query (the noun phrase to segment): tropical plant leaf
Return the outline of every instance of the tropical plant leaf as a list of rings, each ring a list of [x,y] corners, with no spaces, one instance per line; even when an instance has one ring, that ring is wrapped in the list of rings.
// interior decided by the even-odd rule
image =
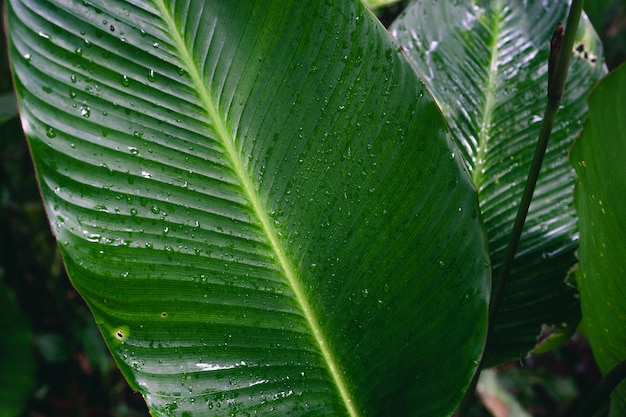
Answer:
[[[401,0],[362,0],[365,5],[372,10],[384,8],[399,2]]]
[[[569,158],[579,177],[575,191],[575,201],[580,220],[580,232],[579,267],[576,277],[580,294],[583,317],[581,328],[589,340],[597,362],[602,372],[606,373],[626,358],[626,306],[624,302],[626,265],[626,174],[622,164],[626,157],[626,120],[623,116],[626,105],[626,66],[622,66],[611,73],[595,88],[589,97],[589,115],[582,132],[572,148]],[[626,383],[622,382],[612,394],[611,416],[626,415]]]
[[[3,337],[3,342],[0,346],[0,389],[0,417],[14,417],[19,415],[34,386],[35,378],[35,368],[31,345],[31,332],[27,321],[19,307],[12,292],[0,281],[0,327]]]
[[[607,18],[610,16],[615,16],[616,12],[619,8],[621,2],[623,8],[623,0],[593,0],[595,1],[585,2],[584,8],[585,12],[594,26],[597,32],[601,34],[606,28],[610,19]]]
[[[392,38],[359,1],[189,2],[94,1],[9,1],[8,14],[9,41],[22,122],[31,147],[46,208],[72,281],[89,305],[113,355],[132,386],[143,393],[153,415],[387,415],[443,415],[452,412],[468,384],[484,346],[490,268],[475,190],[450,140],[441,114]]]
[[[5,93],[0,95],[0,125],[4,124],[5,122],[14,118],[18,116],[17,108],[15,100],[15,95],[12,93]]]
[[[547,67],[551,35],[557,23],[565,20],[569,2],[565,0],[546,2],[537,0],[433,2],[414,1],[392,26],[392,32],[413,62],[442,110],[478,190],[481,211],[488,233],[494,277],[498,276],[534,151],[547,101]],[[564,284],[565,273],[576,262],[573,253],[577,245],[578,234],[572,198],[574,172],[567,162],[566,155],[587,111],[584,97],[604,71],[597,36],[584,17],[581,23],[562,108],[559,112],[519,248],[493,335],[488,343],[486,362],[488,366],[512,360],[525,355],[534,347],[543,327],[576,326],[579,313],[573,290]]]

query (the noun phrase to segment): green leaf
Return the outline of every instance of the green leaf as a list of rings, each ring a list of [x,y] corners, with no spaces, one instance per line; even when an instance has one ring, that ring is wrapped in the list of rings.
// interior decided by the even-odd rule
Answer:
[[[19,308],[12,292],[0,281],[0,329],[4,339],[0,345],[0,388],[0,417],[13,417],[19,415],[34,386],[35,378],[35,371],[34,360],[31,347],[31,333],[27,320]]]
[[[369,8],[373,10],[388,7],[394,4],[399,2],[401,0],[362,0],[365,5]]]
[[[89,305],[115,359],[133,387],[143,392],[153,415],[389,415],[444,415],[453,412],[473,373],[484,346],[490,269],[475,189],[455,152],[440,112],[394,41],[359,1],[190,2],[182,4],[159,1],[46,2],[9,1],[8,18],[10,48],[22,120],[33,154],[46,208],[73,283]]]
[[[580,294],[583,317],[581,328],[589,340],[597,362],[602,372],[606,373],[626,358],[626,306],[624,302],[626,263],[626,248],[624,244],[626,237],[626,172],[623,168],[623,162],[626,158],[626,121],[622,115],[626,104],[626,66],[622,66],[611,73],[593,90],[588,100],[590,112],[582,133],[573,146],[569,157],[579,177],[575,190],[575,201],[580,220],[579,270],[576,276]],[[612,394],[612,416],[626,415],[626,383],[622,382]]]
[[[17,109],[15,96],[12,92],[10,93],[0,94],[0,125],[4,124],[7,121],[12,119],[18,115],[18,111]]]
[[[551,35],[557,23],[565,20],[568,4],[565,0],[547,2],[538,0],[434,2],[414,1],[392,26],[392,32],[413,62],[442,110],[478,190],[481,211],[488,235],[492,263],[496,277],[506,249],[541,125],[541,119],[547,103],[547,67]],[[584,17],[581,23],[563,103],[558,115],[502,305],[487,351],[486,365],[494,365],[524,356],[534,347],[543,325],[561,327],[563,323],[575,327],[579,313],[573,290],[564,284],[567,270],[576,262],[573,253],[577,245],[578,234],[572,198],[574,172],[567,162],[566,155],[587,111],[584,97],[604,71],[597,37]]]
[[[616,12],[623,0],[595,0],[593,1],[585,2],[584,8],[585,12],[596,29],[600,34],[604,31],[611,15]]]

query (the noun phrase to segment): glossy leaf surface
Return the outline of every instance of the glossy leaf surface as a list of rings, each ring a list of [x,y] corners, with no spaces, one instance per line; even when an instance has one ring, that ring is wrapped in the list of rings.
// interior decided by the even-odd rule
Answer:
[[[579,177],[575,192],[575,200],[580,220],[580,230],[579,269],[576,276],[580,293],[583,316],[581,328],[588,338],[601,371],[606,373],[626,358],[626,283],[624,279],[626,271],[626,172],[623,167],[626,156],[626,120],[623,116],[626,105],[626,66],[622,65],[603,80],[589,96],[589,119],[585,122],[582,134],[575,142],[569,157]],[[612,416],[626,415],[626,383],[622,382],[612,394]]]
[[[557,23],[566,19],[568,1],[484,1],[436,2],[414,1],[392,27],[393,33],[414,63],[442,110],[478,190],[481,212],[486,226],[495,278],[506,249],[541,125],[547,94],[547,68],[550,40]],[[567,161],[567,153],[587,111],[584,98],[603,72],[597,38],[587,19],[582,19],[566,90],[549,145],[493,336],[490,340],[486,360],[488,366],[522,357],[534,347],[543,325],[560,327],[563,322],[575,327],[578,309],[573,290],[564,284],[566,272],[576,262],[573,253],[577,245],[578,234],[572,196],[574,173]]]
[[[33,153],[46,208],[73,283],[87,301],[114,356],[133,387],[143,392],[153,415],[330,415],[443,415],[453,412],[484,348],[489,277],[488,255],[473,184],[453,150],[442,116],[395,42],[359,1],[189,2],[84,1],[10,1],[8,11],[11,56],[23,125]]]

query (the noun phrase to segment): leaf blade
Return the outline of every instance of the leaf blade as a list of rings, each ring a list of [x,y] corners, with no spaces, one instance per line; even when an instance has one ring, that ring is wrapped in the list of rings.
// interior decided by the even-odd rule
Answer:
[[[86,299],[117,362],[135,389],[142,391],[154,415],[254,413],[380,414],[393,407],[401,416],[451,412],[471,376],[484,343],[489,271],[474,189],[452,149],[441,116],[391,39],[358,2],[344,2],[338,7],[279,2],[263,5],[195,2],[185,6],[102,2],[97,5],[13,1],[9,8],[12,53],[22,117],[31,146],[49,216],[74,285]],[[320,349],[320,340],[326,340],[354,400],[346,401]],[[432,356],[445,347],[449,379],[422,386],[442,370],[431,367]],[[325,338],[316,335],[298,299],[307,298]],[[466,235],[461,247],[448,245],[449,237]],[[37,96],[40,89],[54,86],[44,102]],[[297,278],[286,278],[286,263],[292,264]],[[297,296],[293,282],[301,284],[304,295]],[[281,262],[276,247],[286,248]],[[463,325],[469,316],[477,327]],[[347,42],[351,30],[357,42]],[[389,356],[389,344],[398,349]],[[353,401],[356,412],[345,405]]]
[[[625,254],[623,244],[625,229],[623,220],[624,210],[623,198],[625,178],[619,162],[626,153],[626,142],[624,120],[618,115],[624,104],[623,92],[626,85],[626,67],[621,66],[604,78],[588,98],[590,113],[584,125],[582,134],[576,140],[570,154],[570,159],[579,177],[575,190],[575,201],[580,219],[580,231],[579,268],[576,274],[576,279],[580,293],[583,316],[581,328],[589,340],[599,367],[604,375],[626,357],[624,346],[624,307],[623,298],[619,296],[624,290],[623,279]],[[611,395],[611,415],[622,415],[626,409],[626,385],[622,382]]]
[[[454,5],[414,1],[391,29],[424,78],[448,122],[478,190],[481,209],[488,235],[495,276],[504,255],[541,124],[541,115],[545,109],[549,44],[553,29],[565,16],[568,2],[553,2],[545,8],[541,2],[496,1],[466,2]],[[546,155],[497,323],[488,346],[486,364],[490,366],[522,357],[532,350],[544,327],[576,326],[577,308],[573,290],[564,283],[566,272],[576,262],[573,254],[578,238],[571,189],[574,176],[564,157],[587,110],[583,98],[604,71],[599,59],[601,54],[598,39],[587,21],[582,19],[570,73],[569,82]]]

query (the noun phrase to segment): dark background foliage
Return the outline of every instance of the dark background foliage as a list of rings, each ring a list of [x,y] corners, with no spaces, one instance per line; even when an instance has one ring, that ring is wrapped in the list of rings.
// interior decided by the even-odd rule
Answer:
[[[15,293],[19,306],[32,329],[32,348],[36,363],[36,383],[21,415],[31,417],[124,417],[147,416],[148,411],[140,395],[131,391],[111,358],[88,309],[69,281],[42,207],[28,149],[18,118],[14,116],[0,124],[0,279]],[[601,377],[587,344],[579,334],[559,349],[543,355],[537,355],[497,369],[498,379],[533,416],[567,416]],[[626,0],[588,2],[587,12],[604,41],[607,67],[613,68],[626,59]],[[10,110],[12,85],[6,49],[6,35],[4,24],[0,33],[0,106],[8,107],[0,110],[0,115]],[[387,26],[403,8],[402,2],[376,12],[383,23]],[[474,408],[474,416],[490,415],[482,404]],[[599,410],[598,415],[603,415],[607,410]]]

